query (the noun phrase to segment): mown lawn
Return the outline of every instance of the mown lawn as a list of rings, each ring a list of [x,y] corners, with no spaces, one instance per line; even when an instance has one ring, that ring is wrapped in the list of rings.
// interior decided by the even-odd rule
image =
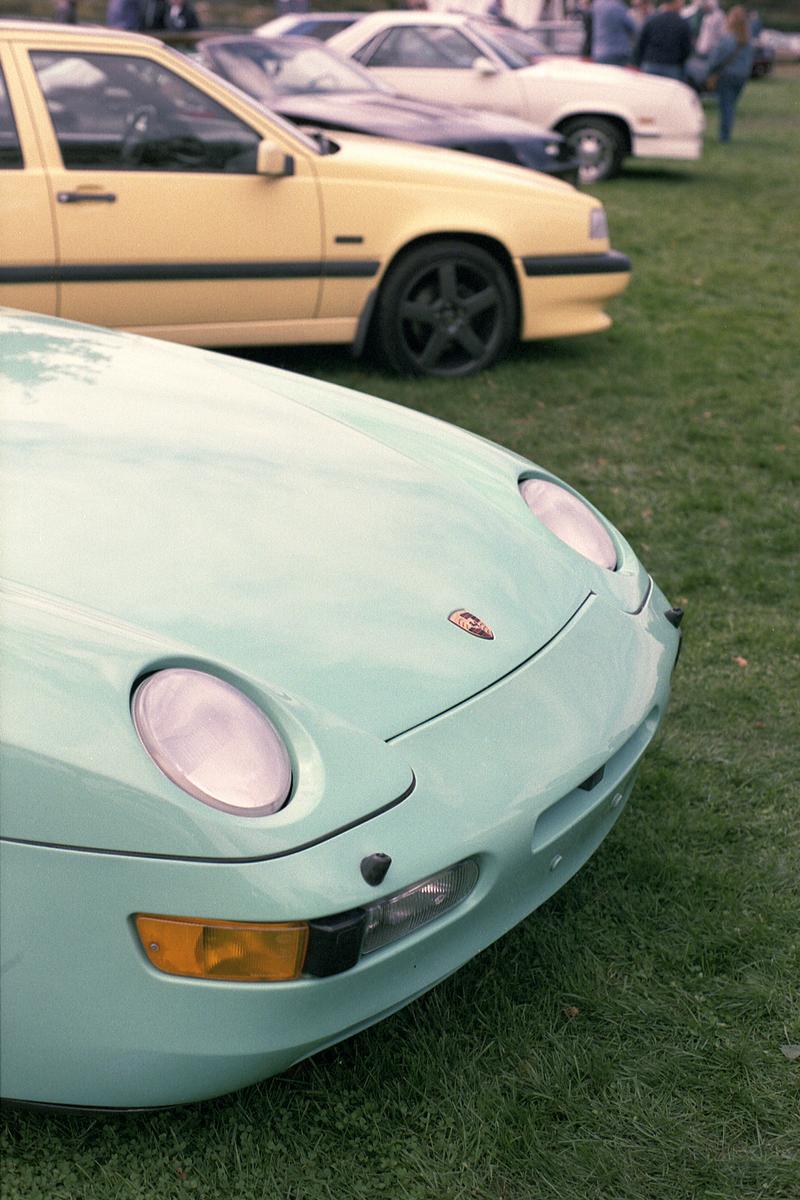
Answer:
[[[671,598],[687,609],[685,644],[666,728],[647,760],[625,817],[588,867],[553,900],[456,976],[395,1017],[275,1080],[206,1105],[138,1118],[71,1118],[5,1110],[3,1200],[234,1198],[238,1200],[377,1200],[798,1200],[800,1193],[800,1068],[780,1048],[800,1043],[800,810],[798,576],[799,363],[797,165],[800,148],[800,79],[785,74],[747,88],[733,145],[721,148],[711,136],[702,165],[630,167],[624,178],[597,189],[608,207],[615,244],[635,259],[635,282],[614,307],[615,327],[597,338],[527,347],[490,374],[465,383],[411,383],[352,365],[343,351],[274,353],[268,359],[447,417],[539,460],[579,485],[624,529]]]

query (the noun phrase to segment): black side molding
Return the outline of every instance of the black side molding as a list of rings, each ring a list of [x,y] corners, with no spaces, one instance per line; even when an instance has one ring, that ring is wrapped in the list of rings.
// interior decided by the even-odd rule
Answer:
[[[521,259],[526,276],[555,276],[615,273],[628,273],[631,269],[631,262],[627,256],[614,250],[603,254],[564,255],[558,256],[526,256]]]

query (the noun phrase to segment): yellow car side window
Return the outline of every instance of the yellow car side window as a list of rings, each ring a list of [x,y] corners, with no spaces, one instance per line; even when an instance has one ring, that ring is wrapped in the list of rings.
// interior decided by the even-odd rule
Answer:
[[[9,99],[2,68],[0,68],[0,169],[18,169],[24,167],[23,158],[15,121]]]
[[[258,134],[209,96],[153,61],[143,57],[75,52],[31,52],[31,59],[52,120],[66,169],[255,173]]]

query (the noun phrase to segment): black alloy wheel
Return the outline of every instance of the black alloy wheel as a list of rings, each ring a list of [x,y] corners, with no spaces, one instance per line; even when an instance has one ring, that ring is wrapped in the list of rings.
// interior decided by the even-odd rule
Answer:
[[[423,245],[405,255],[392,267],[380,292],[376,317],[376,332],[381,351],[396,370],[405,373],[442,377],[456,377],[472,374],[492,364],[507,350],[517,334],[517,306],[513,288],[503,267],[490,253],[467,242],[443,240]]]

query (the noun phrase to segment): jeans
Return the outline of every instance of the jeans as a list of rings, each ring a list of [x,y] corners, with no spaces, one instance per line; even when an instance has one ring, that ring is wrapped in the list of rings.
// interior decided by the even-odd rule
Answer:
[[[745,84],[745,80],[737,79],[726,79],[722,76],[718,82],[717,93],[719,104],[719,141],[725,143],[730,141],[738,98]]]
[[[646,73],[667,77],[682,81],[684,78],[683,66],[676,64],[665,64],[644,61],[641,70]]]

